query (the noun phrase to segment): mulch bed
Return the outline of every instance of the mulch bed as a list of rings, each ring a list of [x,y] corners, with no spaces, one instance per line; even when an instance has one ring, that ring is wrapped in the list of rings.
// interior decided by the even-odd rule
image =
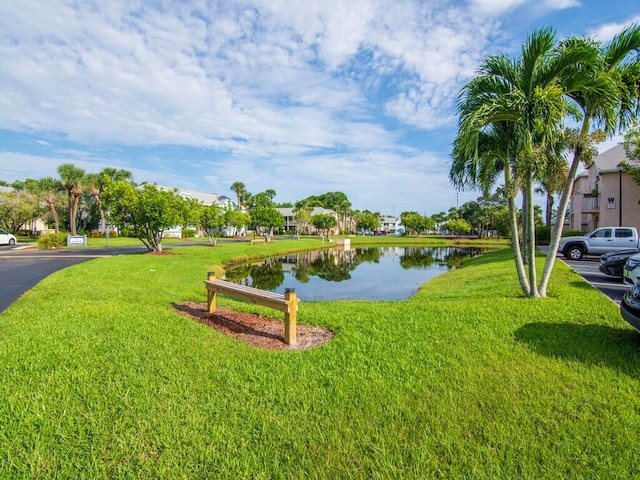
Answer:
[[[287,345],[284,341],[284,321],[262,316],[257,314],[240,312],[218,306],[213,314],[207,313],[207,303],[188,302],[174,305],[175,310],[180,314],[212,327],[222,333],[229,335],[250,345],[259,348],[275,350],[303,350],[319,346],[331,340],[336,335],[332,331],[319,327],[304,325],[297,325],[297,341],[295,345]]]

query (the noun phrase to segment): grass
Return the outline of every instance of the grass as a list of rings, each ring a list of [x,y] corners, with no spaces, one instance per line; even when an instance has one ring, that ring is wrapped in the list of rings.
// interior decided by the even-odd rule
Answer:
[[[171,311],[173,303],[205,300],[203,281],[208,270],[218,269],[232,257],[249,257],[276,250],[308,248],[319,241],[305,240],[262,245],[231,244],[220,247],[175,248],[170,256],[130,255],[98,259],[63,270],[47,278],[0,316],[0,478],[606,478],[634,478],[639,472],[636,455],[640,448],[640,336],[620,318],[617,307],[560,262],[554,270],[549,299],[521,299],[509,251],[492,252],[425,284],[413,299],[396,302],[349,301],[301,303],[298,322],[327,326],[338,334],[330,344],[312,350],[275,352],[254,349]],[[272,312],[226,298],[218,303],[247,311]]]

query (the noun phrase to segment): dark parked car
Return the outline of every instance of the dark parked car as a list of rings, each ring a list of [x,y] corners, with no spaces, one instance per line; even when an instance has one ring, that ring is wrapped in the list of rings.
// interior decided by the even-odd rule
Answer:
[[[633,250],[630,250],[606,253],[601,256],[599,269],[602,273],[613,276],[618,277],[622,280],[623,274],[623,269],[628,258],[633,255],[640,252],[637,248]]]
[[[629,323],[640,333],[640,282],[638,282],[629,289],[623,296],[623,298],[620,304],[620,311],[623,318]]]

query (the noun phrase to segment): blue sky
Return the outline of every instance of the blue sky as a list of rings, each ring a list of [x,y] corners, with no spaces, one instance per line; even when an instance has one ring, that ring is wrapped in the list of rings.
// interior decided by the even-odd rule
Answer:
[[[476,198],[479,192],[461,192],[458,198],[448,179],[451,146],[456,130],[455,98],[486,56],[502,53],[516,56],[528,33],[543,26],[555,26],[559,36],[586,35],[606,41],[631,22],[640,21],[640,3],[636,0],[436,0],[333,0],[313,1],[267,0],[99,1],[24,0],[0,2],[0,181],[55,176],[58,164],[70,162],[93,173],[107,166],[131,170],[136,181],[234,196],[229,186],[241,180],[252,194],[274,188],[280,203],[330,191],[343,191],[355,207],[394,215],[411,209],[429,215]],[[612,138],[601,150],[620,141]]]

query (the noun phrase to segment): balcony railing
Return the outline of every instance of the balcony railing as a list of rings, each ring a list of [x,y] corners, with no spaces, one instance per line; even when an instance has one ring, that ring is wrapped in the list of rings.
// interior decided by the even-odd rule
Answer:
[[[586,196],[583,198],[582,211],[585,212],[595,212],[599,211],[599,196]]]

